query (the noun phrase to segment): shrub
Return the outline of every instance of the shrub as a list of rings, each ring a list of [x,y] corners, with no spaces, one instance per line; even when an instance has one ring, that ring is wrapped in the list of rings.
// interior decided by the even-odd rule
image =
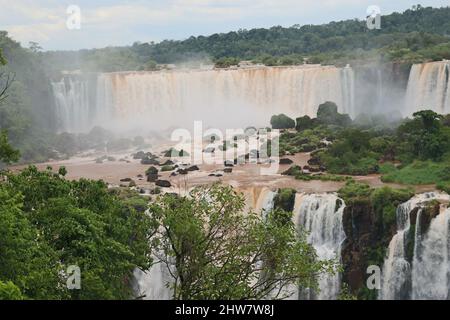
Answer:
[[[294,128],[296,124],[295,121],[284,114],[279,114],[281,115],[275,115],[271,118],[270,122],[273,129],[289,129]]]

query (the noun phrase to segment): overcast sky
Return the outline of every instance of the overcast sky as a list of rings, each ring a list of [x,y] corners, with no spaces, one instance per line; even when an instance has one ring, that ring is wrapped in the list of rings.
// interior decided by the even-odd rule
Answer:
[[[405,10],[418,3],[424,6],[442,7],[450,5],[450,0],[321,0],[150,0],[123,1],[113,0],[0,0],[0,30],[7,30],[14,39],[19,41],[26,47],[30,41],[38,42],[45,50],[93,48],[114,45],[129,45],[136,41],[145,42],[169,39],[184,39],[192,35],[208,35],[219,32],[226,32],[242,28],[269,27],[277,25],[290,26],[297,24],[318,24],[352,18],[365,18],[368,5],[376,5],[380,7],[382,14]],[[77,30],[69,30],[65,24],[68,18],[67,9],[69,5],[77,5],[81,10],[81,28]]]

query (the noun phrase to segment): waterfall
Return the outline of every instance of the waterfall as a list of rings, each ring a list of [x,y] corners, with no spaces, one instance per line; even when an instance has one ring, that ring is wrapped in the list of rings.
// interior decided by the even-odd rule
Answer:
[[[298,226],[302,228],[309,233],[307,240],[315,249],[320,260],[327,260],[336,259],[340,261],[341,257],[341,246],[346,237],[343,228],[342,220],[345,207],[344,202],[334,194],[314,194],[310,195],[296,195],[301,199],[296,202],[294,213],[298,220],[297,221]],[[317,293],[307,292],[308,298],[316,298],[320,300],[329,300],[336,299],[340,291],[341,281],[341,275],[337,273],[333,275],[326,274],[319,277],[319,287],[320,291]]]
[[[420,227],[419,222],[416,227],[416,238],[415,249],[412,272],[412,298],[419,300],[445,300],[450,298],[450,263],[449,259],[450,251],[450,240],[449,236],[450,218],[450,208],[448,208],[433,219],[426,234],[422,236],[419,231]]]
[[[338,106],[340,112],[347,113],[354,112],[354,77],[352,67],[340,68],[330,66],[307,65],[288,67],[260,67],[231,70],[182,70],[174,71],[105,73],[97,76],[96,85],[92,84],[96,94],[95,102],[85,99],[85,84],[63,81],[54,83],[54,92],[58,107],[62,130],[72,130],[85,129],[96,125],[109,126],[116,129],[147,128],[163,129],[173,126],[182,126],[191,125],[194,120],[202,120],[208,125],[220,128],[226,127],[230,128],[251,125],[266,125],[273,114],[284,113],[293,118],[304,115],[315,117],[319,104],[328,101],[334,101]]]
[[[407,86],[394,75],[379,66],[370,66],[357,71],[350,67],[339,68],[332,66],[309,65],[285,67],[259,67],[228,70],[183,70],[148,72],[125,72],[97,74],[94,79],[80,75],[65,75],[61,81],[52,83],[58,121],[60,131],[78,132],[87,131],[97,125],[113,130],[148,129],[166,129],[170,127],[192,125],[194,120],[203,120],[206,125],[221,128],[233,128],[251,125],[267,125],[272,115],[282,113],[294,118],[305,115],[315,118],[318,105],[326,101],[332,101],[337,104],[341,113],[347,113],[354,118],[360,113],[369,113],[402,111],[404,117],[425,108],[441,113],[450,113],[450,61],[442,61],[412,65]]]
[[[64,77],[61,81],[52,83],[52,88],[54,96],[56,109],[56,116],[59,122],[58,126],[62,131],[77,132],[82,132],[90,129],[90,114],[89,91],[89,82],[84,79],[80,79],[73,77]]]
[[[257,200],[256,205],[254,209],[256,213],[260,213],[264,218],[274,207],[274,200],[277,193],[267,188],[263,188],[260,193]]]
[[[450,212],[442,213],[432,221],[429,229],[425,235],[421,235],[420,216],[423,212],[423,204],[431,200],[449,201],[450,197],[446,194],[431,192],[417,195],[397,208],[397,232],[389,244],[388,253],[383,267],[381,289],[379,293],[379,299],[388,300],[396,300],[434,298],[444,297],[443,291],[449,290],[448,275],[450,268],[448,261],[449,248],[448,243],[448,216]],[[411,236],[414,236],[414,249],[412,265],[408,260],[406,249]],[[416,226],[416,231],[414,235],[410,235],[411,223],[411,212],[417,209]]]
[[[159,263],[152,266],[148,271],[144,272],[138,269],[134,270],[135,287],[135,291],[138,296],[144,296],[143,299],[146,300],[168,300],[172,298],[172,294],[170,288],[167,288],[167,285],[171,280],[169,272],[166,266],[162,263]]]
[[[410,115],[418,110],[429,109],[442,114],[450,113],[450,83],[449,79],[450,67],[450,61],[446,60],[445,61],[417,64],[413,65],[411,69],[406,96],[406,104],[405,109],[407,113],[406,115]]]
[[[396,212],[397,224],[397,232],[394,236],[389,245],[387,259],[385,260],[382,272],[382,286],[379,294],[379,298],[385,300],[397,300],[406,299],[409,293],[410,264],[406,259],[406,243],[410,227],[410,213],[421,199],[422,198],[416,197],[407,202],[399,205]]]

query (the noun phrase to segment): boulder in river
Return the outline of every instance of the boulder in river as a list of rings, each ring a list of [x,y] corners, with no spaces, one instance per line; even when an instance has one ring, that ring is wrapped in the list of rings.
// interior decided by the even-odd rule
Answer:
[[[283,158],[279,160],[279,164],[282,165],[288,165],[293,164],[293,161],[291,159],[285,158]]]
[[[169,181],[165,180],[158,180],[155,182],[156,186],[158,186],[164,188],[169,188],[171,187],[171,183]]]
[[[147,181],[150,182],[155,182],[157,181],[159,177],[158,178],[158,174],[148,174],[147,177]]]
[[[158,165],[159,167],[160,163],[157,159],[151,158],[147,156],[141,160],[141,164],[148,165]]]

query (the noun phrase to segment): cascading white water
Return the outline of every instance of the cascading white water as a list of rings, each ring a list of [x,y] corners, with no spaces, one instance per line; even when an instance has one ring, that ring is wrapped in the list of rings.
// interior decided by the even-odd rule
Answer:
[[[81,100],[82,94],[75,91],[78,87],[81,91],[83,86],[70,84],[70,88],[65,87],[66,82],[54,83],[54,90],[59,114],[66,119],[61,124],[63,130],[85,128],[85,110],[89,109],[91,115],[88,122],[91,127],[95,125],[108,126],[117,129],[141,127],[159,129],[174,126],[192,125],[194,120],[202,120],[208,125],[221,128],[226,127],[230,128],[251,125],[266,125],[273,114],[284,113],[294,118],[305,114],[315,118],[318,105],[327,101],[334,101],[338,106],[340,112],[349,113],[354,112],[354,76],[351,67],[339,68],[328,66],[307,65],[292,67],[268,67],[246,68],[234,70],[199,70],[148,72],[129,72],[100,74],[97,78],[96,91],[96,102],[86,108],[84,99],[79,109],[75,98]]]
[[[256,213],[261,213],[262,217],[265,217],[274,207],[274,201],[276,194],[278,193],[266,188],[263,188],[260,194],[256,203],[255,209]]]
[[[416,197],[398,206],[396,213],[397,223],[397,232],[394,236],[389,245],[388,251],[388,255],[384,263],[382,274],[382,286],[378,297],[383,300],[394,300],[405,299],[409,292],[410,265],[406,258],[406,244],[407,238],[410,228],[410,213],[421,199]]]
[[[427,233],[423,236],[419,233],[420,225],[421,205],[431,200],[450,201],[448,194],[431,192],[417,195],[405,203],[400,205],[397,210],[397,232],[389,244],[388,253],[383,267],[381,289],[379,293],[379,299],[388,300],[400,300],[416,298],[438,297],[436,286],[440,288],[441,293],[449,288],[447,279],[450,268],[448,261],[448,217],[443,213],[433,220]],[[416,221],[416,232],[414,236],[415,246],[412,267],[407,259],[406,250],[411,224],[410,216],[413,209],[418,209]],[[441,222],[447,220],[447,224]]]
[[[140,270],[136,269],[134,270],[135,286],[135,291],[138,296],[143,296],[143,300],[168,300],[172,298],[171,289],[166,286],[171,282],[170,275],[166,265],[162,263],[159,263],[152,266],[148,271],[144,272]]]
[[[315,117],[319,103],[332,100],[339,106],[339,112],[350,114],[354,118],[360,111],[377,113],[386,109],[389,103],[384,96],[384,91],[392,83],[384,83],[381,70],[376,70],[376,85],[374,89],[377,98],[372,110],[365,110],[362,105],[355,106],[355,100],[365,101],[367,93],[354,92],[357,84],[359,91],[370,86],[366,83],[355,83],[355,72],[351,67],[339,68],[330,66],[306,65],[291,67],[268,67],[246,68],[234,70],[183,70],[175,71],[106,73],[98,75],[96,81],[91,81],[79,76],[65,76],[63,81],[52,83],[60,131],[86,131],[97,125],[115,130],[142,129],[165,129],[169,127],[192,125],[194,120],[203,120],[207,126],[222,128],[231,128],[252,125],[266,125],[273,114],[284,113],[293,118],[304,115]],[[398,97],[390,108],[401,111],[405,117],[419,110],[431,109],[439,113],[450,113],[450,61],[442,61],[412,65],[405,94],[404,88],[398,88]],[[88,98],[90,89],[94,98]]]
[[[450,262],[449,258],[450,254],[450,209],[448,208],[431,221],[429,228],[426,234],[422,236],[419,231],[420,227],[419,222],[416,227],[415,249],[412,272],[412,299],[425,300],[445,300],[450,298]],[[418,216],[418,222],[420,221]]]
[[[297,201],[294,209],[294,213],[298,220],[297,224],[310,234],[308,236],[308,241],[315,249],[320,260],[341,260],[341,248],[346,236],[344,231],[342,222],[345,203],[334,194],[313,194],[311,195],[297,195],[301,200]],[[320,300],[329,300],[336,299],[340,291],[341,283],[341,275],[337,273],[333,275],[324,275],[319,278],[319,287],[320,291],[317,293],[309,293],[309,298],[316,298]]]
[[[441,114],[450,113],[450,61],[446,60],[447,61],[432,62],[430,63],[416,64],[412,66],[408,83],[405,105],[406,115],[410,115],[418,110],[429,109]]]
[[[59,122],[59,127],[61,131],[76,132],[83,132],[89,130],[91,125],[89,95],[89,83],[85,79],[81,79],[69,77],[65,77],[59,82],[52,83],[52,87],[55,100],[56,110],[56,116]]]

